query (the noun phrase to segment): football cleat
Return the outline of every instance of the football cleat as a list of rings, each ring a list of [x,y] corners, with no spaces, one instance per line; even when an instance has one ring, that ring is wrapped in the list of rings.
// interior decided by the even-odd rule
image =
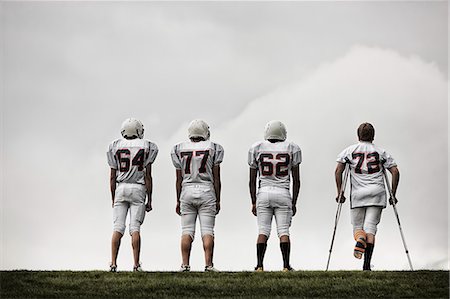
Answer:
[[[283,268],[283,270],[281,271],[286,272],[293,272],[296,270],[290,266],[288,267]]]
[[[141,266],[141,264],[137,265],[139,266],[134,266],[133,268],[133,272],[143,272],[143,270]]]
[[[259,266],[255,267],[255,270],[253,271],[258,272],[264,272],[264,268],[262,267],[257,267]]]
[[[269,122],[268,122],[265,127],[265,131],[264,136],[265,140],[271,140],[271,139],[284,141],[287,137],[287,131],[285,126],[282,122],[273,120]]]
[[[180,270],[179,268],[179,272],[190,272],[191,270],[189,265],[181,265]]]
[[[205,272],[221,272],[217,269],[212,265],[210,266],[205,266]]]
[[[121,130],[121,135],[125,138],[133,138],[133,137],[142,139],[144,135],[144,127],[141,121],[138,120],[134,118],[128,118],[122,123]]]
[[[113,273],[117,272],[117,265],[110,264],[110,268],[109,272],[113,272]]]

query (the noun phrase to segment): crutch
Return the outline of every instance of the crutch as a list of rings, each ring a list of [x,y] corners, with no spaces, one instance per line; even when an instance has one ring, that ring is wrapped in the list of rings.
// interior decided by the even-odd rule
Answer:
[[[350,166],[347,162],[345,168],[344,172],[344,176],[339,195],[338,201],[338,205],[335,218],[335,222],[333,234],[332,236],[328,259],[326,269],[326,271],[328,271],[331,255],[335,237],[337,228],[337,226],[340,216],[343,202],[342,204],[341,200],[344,195],[345,190],[348,176],[349,176],[350,168]]]
[[[399,216],[396,207],[396,199],[394,195],[393,194],[386,171],[385,167],[382,165],[382,169],[384,178],[388,189],[394,211],[398,224],[401,236],[405,250],[411,271],[414,271],[407,247],[402,229],[400,222]]]

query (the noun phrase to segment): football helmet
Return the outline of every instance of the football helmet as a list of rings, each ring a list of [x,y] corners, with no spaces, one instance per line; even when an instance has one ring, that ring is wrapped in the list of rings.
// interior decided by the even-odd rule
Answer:
[[[272,120],[267,123],[265,127],[265,131],[264,136],[265,140],[273,139],[278,140],[282,140],[282,141],[286,140],[287,136],[287,131],[285,126],[282,122],[274,120]]]
[[[128,138],[137,137],[141,139],[143,138],[144,134],[144,127],[141,121],[138,120],[134,118],[128,118],[122,123],[121,130],[121,134],[124,138]]]
[[[188,137],[191,138],[197,137],[201,137],[205,140],[208,140],[210,137],[210,133],[209,126],[206,122],[202,120],[197,119],[192,121],[189,125],[188,130]]]

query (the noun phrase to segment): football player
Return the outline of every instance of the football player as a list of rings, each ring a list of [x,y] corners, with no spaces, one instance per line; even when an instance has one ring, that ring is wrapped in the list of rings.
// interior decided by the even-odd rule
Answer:
[[[140,263],[140,247],[141,243],[140,232],[140,228],[144,220],[145,212],[152,211],[152,163],[154,162],[158,152],[158,148],[156,144],[148,140],[143,139],[144,133],[144,128],[142,123],[138,119],[130,118],[124,121],[121,128],[121,134],[123,137],[112,142],[109,147],[107,154],[108,163],[110,167],[110,188],[112,197],[113,217],[113,231],[111,248],[112,250],[112,260],[110,266],[110,272],[117,272],[117,258],[121,240],[125,230],[125,222],[129,211],[129,232],[131,236],[134,260],[134,264],[133,271],[142,271]]]
[[[350,164],[350,184],[351,188],[350,195],[351,220],[353,227],[353,232],[356,243],[353,251],[354,257],[360,260],[364,254],[363,270],[371,271],[371,260],[374,248],[376,231],[381,217],[382,211],[386,206],[386,193],[382,167],[388,169],[392,175],[392,191],[395,197],[399,181],[399,171],[395,161],[391,155],[384,150],[373,144],[375,133],[374,127],[369,123],[363,123],[357,128],[358,143],[348,147],[339,154],[337,160],[337,166],[335,172],[335,178],[338,195],[336,199],[338,202],[342,183],[342,175],[346,164]],[[341,196],[341,202],[345,202],[345,197]],[[390,198],[390,205],[396,199]]]
[[[255,143],[250,149],[248,155],[248,163],[250,167],[250,171],[249,186],[252,204],[252,212],[257,218],[259,234],[257,240],[257,262],[256,271],[264,271],[263,265],[263,261],[267,245],[267,241],[270,235],[272,219],[274,215],[277,225],[277,231],[280,242],[280,247],[283,259],[283,271],[294,271],[290,264],[290,243],[289,230],[292,218],[297,213],[296,205],[300,188],[300,181],[299,166],[302,161],[301,149],[298,145],[292,142],[286,141],[287,133],[285,125],[279,121],[271,121],[266,124],[264,138],[266,140]],[[292,192],[292,196],[290,192],[291,176],[293,181]]]
[[[210,136],[210,132],[208,124],[202,120],[193,120],[188,127],[188,133],[189,141],[179,143],[174,146],[171,152],[172,161],[176,169],[176,193],[177,197],[176,208],[176,213],[181,216],[181,222],[182,230],[181,243],[182,263],[180,271],[185,272],[191,271],[189,262],[190,258],[191,246],[194,239],[196,222],[197,216],[199,220],[205,257],[205,272],[215,272],[219,271],[213,265],[214,234],[215,218],[220,210],[220,194],[221,190],[220,169],[220,163],[223,161],[224,151],[222,146],[209,140]]]

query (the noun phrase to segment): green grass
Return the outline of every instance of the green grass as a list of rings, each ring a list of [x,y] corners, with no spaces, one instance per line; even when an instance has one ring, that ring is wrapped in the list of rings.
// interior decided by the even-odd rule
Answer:
[[[254,297],[301,297],[368,298],[449,298],[449,271],[384,272],[380,271],[369,272],[355,271],[300,271],[291,273],[275,272],[256,273],[244,272],[204,273],[199,272],[185,273],[161,272],[151,272],[137,273],[127,272],[111,273],[98,271],[84,272],[56,271],[0,271],[0,298],[145,298],[188,297],[192,298],[231,297],[249,298]]]

